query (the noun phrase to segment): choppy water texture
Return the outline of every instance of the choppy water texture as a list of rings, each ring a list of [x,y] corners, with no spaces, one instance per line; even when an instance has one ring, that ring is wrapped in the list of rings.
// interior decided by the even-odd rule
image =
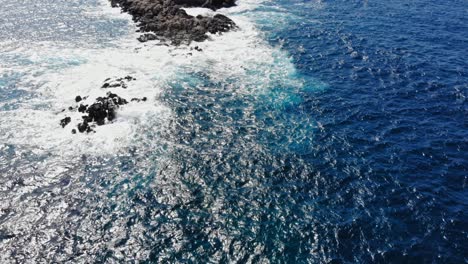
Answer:
[[[239,7],[221,11],[233,18],[241,29],[199,44],[204,51],[136,43],[132,21],[105,3],[91,0],[71,1],[21,1],[1,0],[0,12],[0,263],[68,262],[89,263],[144,262],[151,263],[464,263],[468,262],[467,182],[468,168],[468,90],[468,3],[462,0],[446,1],[422,0],[400,1],[239,1]],[[99,95],[102,82],[105,78],[130,74],[138,79],[123,95],[148,96],[148,103],[128,105],[120,111],[115,123],[97,130],[96,134],[75,136],[59,126],[60,109],[71,104],[77,94]]]

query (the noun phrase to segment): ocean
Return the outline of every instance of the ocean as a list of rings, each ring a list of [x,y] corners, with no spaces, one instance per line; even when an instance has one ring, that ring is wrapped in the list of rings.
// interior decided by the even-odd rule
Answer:
[[[175,46],[153,41],[140,44],[133,19],[104,0],[0,0],[0,263],[468,263],[468,2],[464,0],[443,1],[427,0],[392,1],[372,0],[237,0],[237,6],[216,10],[234,20],[239,29],[188,45]],[[125,98],[148,97],[146,102],[132,102],[118,109],[116,120],[89,133],[70,133],[82,114],[67,111],[77,95],[95,98],[107,94],[101,86],[107,78],[119,78],[130,75],[137,80],[113,90]],[[211,10],[187,7],[188,14],[211,14]],[[71,116],[71,125],[61,128],[60,119]]]

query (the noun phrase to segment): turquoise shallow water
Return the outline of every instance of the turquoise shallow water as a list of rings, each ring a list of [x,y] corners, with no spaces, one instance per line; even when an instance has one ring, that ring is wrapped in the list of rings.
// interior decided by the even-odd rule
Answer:
[[[467,118],[467,4],[463,1],[443,2],[415,0],[406,2],[364,1],[301,1],[239,2],[239,8],[229,12],[242,29],[199,45],[205,51],[188,56],[189,49],[146,46],[134,42],[132,22],[96,1],[47,1],[39,3],[9,2],[2,8],[0,68],[0,183],[0,262],[30,261],[96,263],[134,262],[158,262],[320,263],[467,263]],[[71,103],[76,94],[95,93],[95,86],[108,77],[132,73],[139,80],[126,92],[151,97],[147,105],[132,105],[122,109],[113,127],[76,139],[58,126],[58,111]],[[18,14],[30,14],[24,23],[17,23]]]

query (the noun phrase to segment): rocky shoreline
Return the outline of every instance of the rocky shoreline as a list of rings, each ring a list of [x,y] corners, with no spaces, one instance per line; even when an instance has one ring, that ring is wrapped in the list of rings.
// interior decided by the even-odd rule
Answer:
[[[141,42],[144,42],[157,39],[162,40],[169,40],[173,45],[188,44],[193,41],[203,41],[208,39],[208,33],[215,34],[229,31],[236,27],[235,23],[227,17],[218,13],[212,17],[203,16],[199,15],[195,17],[187,14],[182,8],[187,7],[202,7],[216,10],[220,8],[231,7],[235,5],[235,0],[110,0],[112,7],[120,7],[122,11],[131,14],[134,21],[138,23],[139,31],[143,34],[137,39]],[[88,96],[82,97],[78,94],[75,98],[76,105],[62,110],[62,113],[70,112],[78,112],[82,113],[81,119],[76,127],[72,128],[71,133],[76,134],[77,132],[84,133],[95,132],[94,128],[110,123],[116,118],[116,112],[120,107],[129,103],[140,103],[148,101],[146,97],[140,98],[133,98],[128,101],[114,93],[108,91],[105,97],[97,97],[92,103],[84,104]],[[129,82],[136,80],[134,77],[130,76],[114,79],[106,79],[100,89],[122,88],[126,90]],[[72,121],[71,116],[65,116],[58,124],[63,128],[67,127]],[[194,49],[197,51],[203,51],[197,45]]]
[[[110,0],[112,7],[119,7],[125,12],[132,16],[142,34],[137,40],[144,42],[157,39],[166,40],[170,40],[173,45],[178,45],[195,41],[199,42],[208,39],[208,33],[214,34],[226,32],[235,28],[235,23],[229,18],[221,14],[217,14],[212,17],[203,16],[199,15],[195,17],[187,14],[183,7],[203,7],[215,10],[222,8],[235,6],[235,0]]]

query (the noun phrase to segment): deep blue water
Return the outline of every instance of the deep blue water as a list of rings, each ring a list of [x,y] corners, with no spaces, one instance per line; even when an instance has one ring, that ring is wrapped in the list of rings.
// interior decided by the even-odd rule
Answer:
[[[280,6],[298,17],[282,31],[271,33],[271,43],[284,42],[283,46],[294,57],[294,63],[301,74],[319,79],[327,84],[327,90],[300,94],[304,100],[292,110],[301,115],[309,115],[323,126],[320,132],[314,134],[312,153],[299,153],[300,159],[314,168],[307,180],[320,181],[320,194],[307,197],[321,207],[312,214],[322,220],[319,243],[326,250],[324,255],[346,262],[425,263],[462,263],[467,261],[467,192],[466,187],[468,164],[468,126],[466,97],[468,92],[468,52],[467,1],[442,2],[438,1],[326,1],[315,5],[308,1],[283,1]]]
[[[133,143],[115,155],[80,155],[52,177],[48,176],[53,169],[43,164],[57,154],[55,150],[40,154],[20,143],[0,142],[0,168],[2,188],[0,192],[0,248],[5,263],[19,260],[111,263],[115,262],[242,263],[468,263],[468,198],[467,194],[468,160],[468,2],[461,0],[446,2],[430,0],[395,1],[280,1],[260,3],[256,8],[238,13],[251,19],[268,45],[286,57],[273,54],[273,66],[246,67],[248,76],[236,75],[220,80],[205,68],[189,67],[179,70],[176,79],[166,84],[157,101],[170,109],[173,114],[164,130],[157,130],[162,124],[143,126]],[[25,73],[14,69],[0,79],[0,111],[24,107],[20,102],[37,95],[15,88]],[[86,19],[79,23],[84,31],[70,42],[83,41],[82,46],[99,45],[124,32],[115,31],[103,37],[106,28],[123,28],[121,20],[94,20],[97,31],[88,32]],[[9,65],[24,65],[17,57],[7,56]],[[69,59],[65,67],[72,67],[75,60]],[[280,66],[290,63],[295,70]],[[26,218],[31,212],[39,217]],[[48,35],[39,37],[52,42]],[[64,166],[55,160],[53,166]]]

